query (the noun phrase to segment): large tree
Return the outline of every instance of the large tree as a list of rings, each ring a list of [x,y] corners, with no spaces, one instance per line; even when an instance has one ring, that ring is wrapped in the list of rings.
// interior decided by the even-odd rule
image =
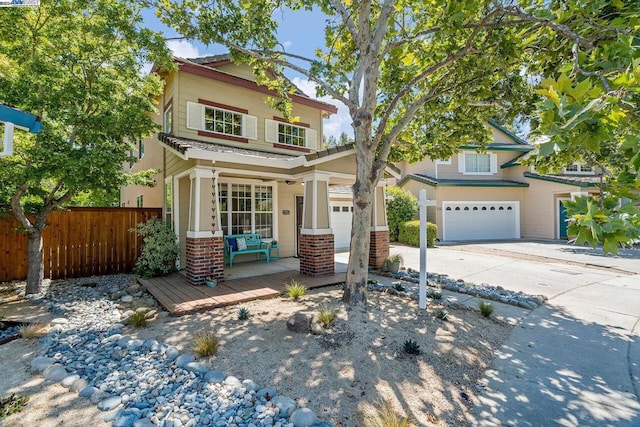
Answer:
[[[161,82],[156,76],[145,76],[142,70],[143,61],[170,63],[170,55],[160,34],[141,28],[142,20],[139,7],[124,0],[54,0],[41,3],[41,7],[8,9],[2,11],[0,37],[0,103],[13,105],[41,116],[43,125],[40,133],[33,135],[17,131],[14,156],[0,160],[0,203],[5,212],[8,208],[28,234],[28,262],[27,293],[38,293],[44,276],[42,234],[51,211],[64,205],[80,192],[98,192],[122,185],[126,180],[122,167],[133,144],[155,128],[150,114],[155,111],[153,95],[161,93]],[[143,174],[140,179],[149,178],[149,174]]]
[[[373,1],[305,0],[197,0],[185,1],[159,0],[156,4],[163,19],[187,37],[227,46],[236,60],[253,64],[259,81],[268,82],[273,69],[281,71],[285,68],[298,72],[317,84],[319,95],[329,95],[348,106],[354,131],[357,172],[353,187],[354,209],[350,257],[343,300],[353,306],[366,301],[367,271],[372,194],[389,160],[450,157],[461,143],[473,141],[482,145],[488,137],[484,124],[489,117],[498,116],[509,121],[519,114],[529,114],[533,105],[531,82],[555,71],[550,68],[581,61],[590,55],[599,54],[595,46],[624,35],[607,29],[625,27],[639,7],[634,3],[579,0],[574,2],[526,0],[521,1],[475,0],[448,1],[386,0]],[[280,9],[309,9],[319,7],[326,16],[325,45],[317,48],[314,58],[288,51],[277,37]],[[286,97],[288,89],[284,78],[268,83]],[[612,19],[602,10],[606,7],[622,12],[619,19]],[[287,103],[280,100],[273,104],[287,112]]]

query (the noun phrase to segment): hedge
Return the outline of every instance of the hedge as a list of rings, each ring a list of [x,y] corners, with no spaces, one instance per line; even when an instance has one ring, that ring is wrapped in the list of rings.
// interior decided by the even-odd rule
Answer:
[[[412,246],[419,247],[420,243],[420,220],[413,220],[400,223],[399,228],[399,242]],[[427,247],[434,247],[437,234],[437,225],[427,221]]]
[[[386,204],[387,218],[388,228],[389,226],[390,241],[399,241],[399,227],[402,222],[409,221],[417,219],[418,209],[417,199],[409,192],[399,187],[390,187],[386,189],[386,193],[389,197]]]

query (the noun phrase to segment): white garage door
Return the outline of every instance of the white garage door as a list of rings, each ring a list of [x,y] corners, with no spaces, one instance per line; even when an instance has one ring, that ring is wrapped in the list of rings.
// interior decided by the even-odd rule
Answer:
[[[519,201],[506,201],[504,202],[443,202],[442,206],[443,212],[443,240],[447,241],[466,240],[477,240],[510,239],[520,237],[519,216]]]
[[[349,248],[350,243],[352,220],[352,212],[353,208],[351,202],[331,202],[331,224],[334,235],[334,245],[335,249],[340,249]]]

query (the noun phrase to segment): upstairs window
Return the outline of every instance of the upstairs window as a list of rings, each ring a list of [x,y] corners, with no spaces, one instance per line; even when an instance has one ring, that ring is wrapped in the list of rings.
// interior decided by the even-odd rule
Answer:
[[[136,207],[140,208],[144,207],[143,195],[138,195],[136,198]]]
[[[497,173],[497,158],[495,154],[489,153],[478,153],[466,152],[459,155],[459,172],[464,174],[473,175],[489,175]]]
[[[268,142],[284,146],[299,147],[309,149],[316,149],[316,131],[307,126],[296,125],[280,121],[281,120],[273,120],[265,119],[265,140]]]
[[[172,134],[173,132],[173,105],[169,103],[169,106],[165,109],[164,113],[163,122],[163,132],[165,133]]]
[[[584,165],[576,162],[572,164],[565,167],[564,169],[564,173],[569,174],[580,174],[589,175],[594,174],[594,169],[590,166]]]
[[[207,101],[200,100],[200,103],[187,102],[187,128],[199,131],[199,135],[244,142],[257,139],[257,117],[246,114],[246,110]]]
[[[145,151],[144,141],[141,138],[138,142],[138,159],[142,159],[144,157]]]

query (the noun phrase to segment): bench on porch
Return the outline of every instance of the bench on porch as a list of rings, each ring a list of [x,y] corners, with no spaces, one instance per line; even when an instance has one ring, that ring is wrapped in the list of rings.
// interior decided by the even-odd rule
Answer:
[[[256,253],[265,255],[268,264],[270,261],[270,243],[262,241],[262,235],[259,233],[254,233],[250,234],[237,234],[224,236],[224,247],[225,259],[228,259],[230,268],[232,268],[233,258],[238,255]],[[243,241],[245,245],[241,245]]]

